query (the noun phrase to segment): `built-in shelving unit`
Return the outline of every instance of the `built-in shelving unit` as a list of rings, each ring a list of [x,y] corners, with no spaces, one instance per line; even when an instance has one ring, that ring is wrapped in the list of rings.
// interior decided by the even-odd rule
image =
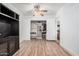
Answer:
[[[6,17],[8,17],[15,20],[19,21],[19,15],[13,11],[11,10],[7,7],[2,4],[0,4],[0,15],[2,15]]]
[[[19,15],[13,11],[11,10],[7,7],[0,3],[0,56],[9,56],[14,54],[19,48]]]

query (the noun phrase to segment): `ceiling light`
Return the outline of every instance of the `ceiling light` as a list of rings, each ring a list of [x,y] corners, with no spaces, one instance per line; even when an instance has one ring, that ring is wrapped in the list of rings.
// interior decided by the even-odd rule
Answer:
[[[41,8],[39,4],[35,5],[34,4],[33,16],[44,16],[47,12],[48,11],[43,8]]]

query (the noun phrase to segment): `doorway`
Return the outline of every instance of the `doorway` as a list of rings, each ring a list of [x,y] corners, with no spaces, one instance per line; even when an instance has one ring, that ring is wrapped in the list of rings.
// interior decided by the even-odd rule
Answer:
[[[59,45],[60,43],[60,21],[57,21],[57,41]]]
[[[47,27],[46,21],[33,21],[35,20],[31,21],[31,31],[30,36],[31,34],[31,39],[41,39],[46,40],[46,25]]]

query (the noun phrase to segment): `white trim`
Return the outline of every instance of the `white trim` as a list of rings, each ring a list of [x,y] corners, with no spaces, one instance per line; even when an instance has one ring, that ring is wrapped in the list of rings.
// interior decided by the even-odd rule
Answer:
[[[73,56],[79,56],[79,54],[76,53],[76,52],[64,47],[62,48],[67,51],[67,52]]]

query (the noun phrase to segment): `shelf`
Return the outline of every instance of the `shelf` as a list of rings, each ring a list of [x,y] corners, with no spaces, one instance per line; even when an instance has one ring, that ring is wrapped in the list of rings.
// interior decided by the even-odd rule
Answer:
[[[0,12],[0,15],[2,15],[9,18],[13,19],[17,21],[19,21],[19,20],[7,15]]]
[[[18,21],[19,21],[19,15],[13,11],[11,10],[7,7],[0,3],[0,15],[2,15],[15,20]]]

